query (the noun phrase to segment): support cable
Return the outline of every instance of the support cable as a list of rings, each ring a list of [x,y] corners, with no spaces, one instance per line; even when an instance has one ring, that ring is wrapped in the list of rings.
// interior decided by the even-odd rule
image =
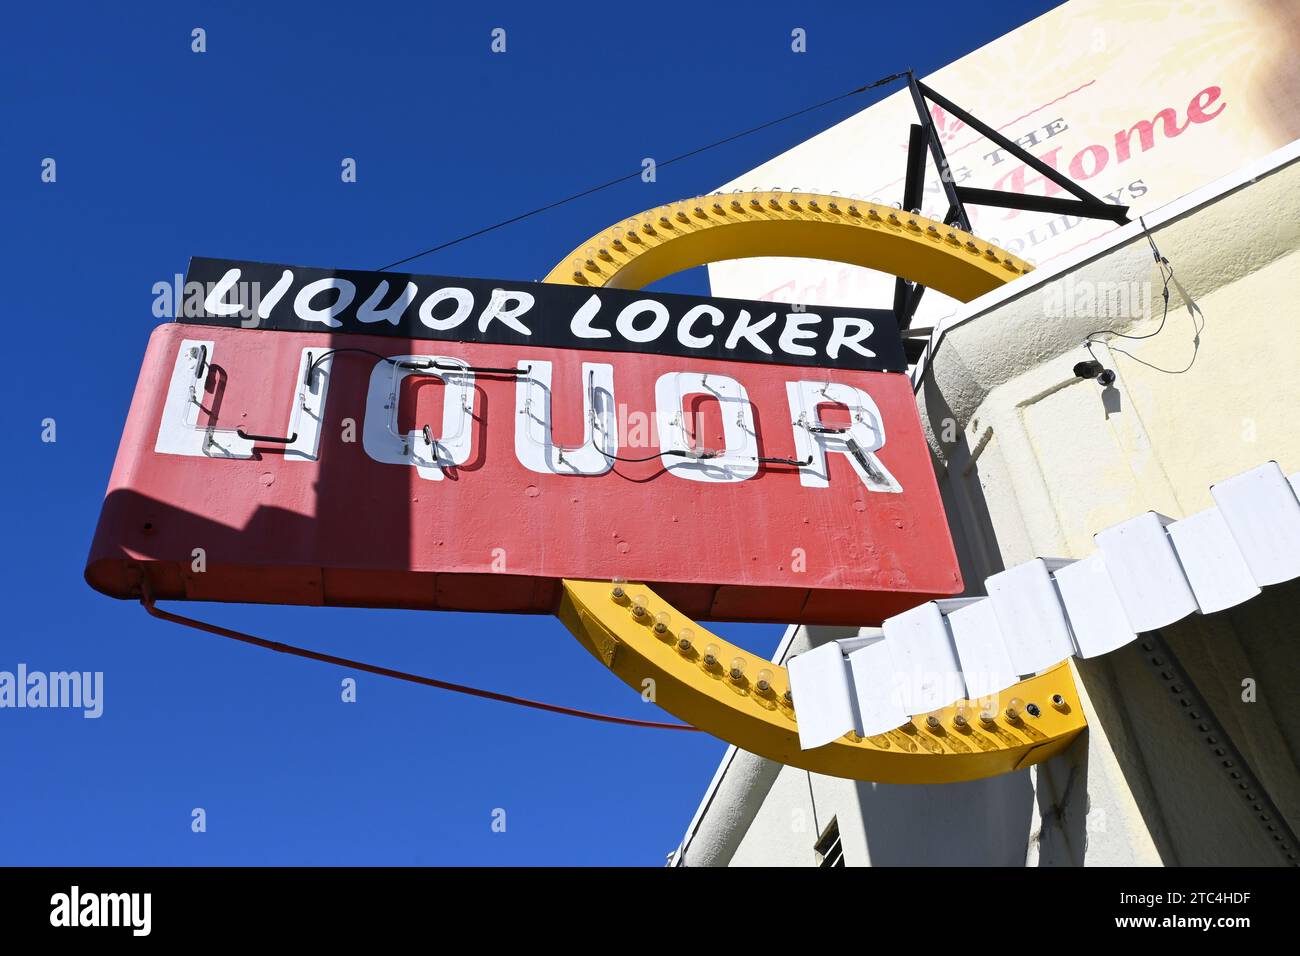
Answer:
[[[380,267],[377,271],[384,271],[518,222],[619,184],[641,176],[645,170],[638,168],[637,170],[528,211],[460,236]],[[727,144],[855,95],[874,89],[908,75],[904,72],[890,75],[788,114],[736,133],[722,139],[688,151],[655,164],[655,168],[659,169],[692,157],[711,149]]]

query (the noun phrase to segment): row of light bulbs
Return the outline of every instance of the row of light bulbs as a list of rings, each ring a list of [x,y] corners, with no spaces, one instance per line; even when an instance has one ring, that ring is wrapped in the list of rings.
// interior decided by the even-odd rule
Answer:
[[[970,731],[973,718],[977,716],[979,722],[986,727],[991,728],[995,726],[999,713],[997,706],[988,706],[977,708],[970,702],[964,701],[954,706],[952,721],[954,728],[962,732]],[[1012,697],[1001,712],[1009,723],[1020,724],[1025,715],[1037,718],[1041,712],[1037,704],[1027,703],[1020,697]],[[939,731],[943,725],[943,709],[928,714],[925,718],[925,724],[932,731]],[[1064,697],[1058,693],[1051,697],[1052,707],[1063,712],[1068,709]]]
[[[678,651],[684,655],[689,655],[694,648],[695,632],[691,627],[681,627],[674,636],[670,630],[671,615],[664,610],[653,614],[652,630],[662,639],[673,640]],[[639,621],[644,621],[649,613],[647,596],[642,593],[629,596],[626,589],[626,579],[616,576],[612,582],[611,596],[617,603],[627,602],[633,617]],[[739,683],[745,680],[748,663],[744,657],[737,655],[728,662],[727,674],[733,682]],[[755,686],[760,694],[771,694],[774,674],[772,669],[763,666],[755,675]],[[719,667],[722,650],[718,644],[710,642],[702,649],[702,659],[705,667],[711,669]],[[783,694],[787,703],[792,705],[792,696],[788,690]]]
[[[623,235],[616,234],[608,244],[617,252],[626,254],[629,250],[623,240],[638,245],[644,244],[640,232],[652,237],[657,235],[656,224],[648,221],[642,225],[638,218],[634,217],[622,223]],[[607,246],[592,246],[585,247],[584,256],[573,260],[574,278],[585,281],[584,271],[602,273],[599,261],[613,263],[613,257]],[[673,216],[661,215],[658,219],[658,228],[671,231],[676,228],[674,221],[689,225],[691,218],[687,210],[692,208],[692,201],[683,200],[672,204]],[[693,215],[697,218],[707,220],[709,216],[702,204],[707,198],[699,195],[694,202]],[[858,194],[852,192],[847,210],[848,215],[862,217],[856,203],[863,200]],[[775,210],[781,207],[780,195],[785,192],[779,187],[764,191],[776,194],[767,204]],[[966,246],[972,250],[979,250],[974,240],[980,237],[971,229]],[[994,256],[1000,240],[994,238],[989,241],[991,248],[985,250],[986,255]],[[733,197],[729,204],[734,211],[744,211],[743,203]],[[711,204],[714,214],[724,215],[725,211],[721,203],[716,201]],[[879,220],[883,218],[872,207],[867,210],[868,218]],[[887,218],[894,224],[902,224],[896,212],[890,212]],[[809,199],[808,206],[814,211],[821,211],[817,199]],[[838,213],[841,209],[834,199],[827,204],[830,211]],[[762,202],[756,198],[750,198],[750,207],[762,209]],[[794,209],[800,208],[798,199],[791,197],[786,202]],[[876,196],[869,201],[876,206],[887,205]],[[950,230],[947,234],[949,241],[959,241],[956,233]],[[912,217],[922,216],[921,209],[915,208],[909,211]],[[915,228],[921,228],[913,217],[908,224]],[[930,225],[929,230],[937,235],[939,230]],[[830,196],[839,197],[839,192],[831,191]],[[724,197],[724,193],[714,193],[713,197]],[[901,204],[894,203],[895,208],[902,210]],[[732,192],[739,195],[743,190],[737,189]]]

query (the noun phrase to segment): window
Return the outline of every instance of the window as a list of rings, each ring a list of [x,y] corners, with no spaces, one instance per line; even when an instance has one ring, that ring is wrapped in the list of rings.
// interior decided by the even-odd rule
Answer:
[[[814,846],[818,859],[818,867],[845,867],[837,818],[833,818]]]

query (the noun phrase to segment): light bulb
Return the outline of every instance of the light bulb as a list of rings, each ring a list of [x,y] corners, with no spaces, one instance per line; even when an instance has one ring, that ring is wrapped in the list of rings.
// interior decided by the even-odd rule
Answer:
[[[734,681],[739,681],[744,677],[744,673],[747,662],[743,657],[737,656],[731,660],[729,670],[730,677]]]
[[[621,601],[626,597],[626,578],[619,576],[615,576],[612,580],[612,587],[611,594],[614,599]]]
[[[1013,697],[1008,703],[1005,712],[1007,719],[1014,722],[1019,720],[1024,707],[1024,701],[1017,697]]]
[[[654,621],[654,629],[657,634],[663,634],[667,633],[670,616],[666,611],[661,611],[655,614]]]
[[[648,599],[645,594],[637,594],[631,598],[631,609],[634,617],[643,618],[647,612],[646,607]]]
[[[688,653],[692,650],[693,644],[694,632],[692,628],[684,627],[679,630],[677,637],[677,646],[680,652],[684,654]]]
[[[771,669],[765,668],[759,670],[756,676],[756,685],[758,690],[763,693],[768,693],[771,689],[771,683],[774,675]]]
[[[981,710],[979,717],[982,722],[991,726],[995,721],[996,717],[996,711],[990,707]]]
[[[717,659],[720,649],[718,645],[714,643],[706,644],[704,651],[704,661],[707,666],[712,667],[717,664]]]
[[[942,725],[942,721],[941,717],[942,711],[934,711],[926,716],[925,723],[930,730],[936,730],[940,729]]]
[[[963,731],[969,728],[971,713],[971,709],[965,702],[957,705],[954,711],[953,723],[956,728]]]

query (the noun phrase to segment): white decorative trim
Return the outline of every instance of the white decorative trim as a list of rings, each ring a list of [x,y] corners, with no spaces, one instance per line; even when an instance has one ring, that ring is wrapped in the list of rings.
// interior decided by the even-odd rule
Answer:
[[[1216,507],[1176,522],[1151,511],[1096,534],[1099,551],[1077,562],[1038,558],[986,578],[987,598],[931,602],[885,620],[883,638],[864,645],[860,638],[834,642],[789,660],[790,686],[798,709],[801,747],[807,750],[830,742],[852,730],[865,735],[878,734],[958,700],[989,696],[1074,655],[1087,658],[1119,649],[1143,632],[1166,626],[1194,612],[1211,613],[1244,603],[1266,586],[1300,577],[1300,472],[1288,479],[1274,461],[1212,486]]]

